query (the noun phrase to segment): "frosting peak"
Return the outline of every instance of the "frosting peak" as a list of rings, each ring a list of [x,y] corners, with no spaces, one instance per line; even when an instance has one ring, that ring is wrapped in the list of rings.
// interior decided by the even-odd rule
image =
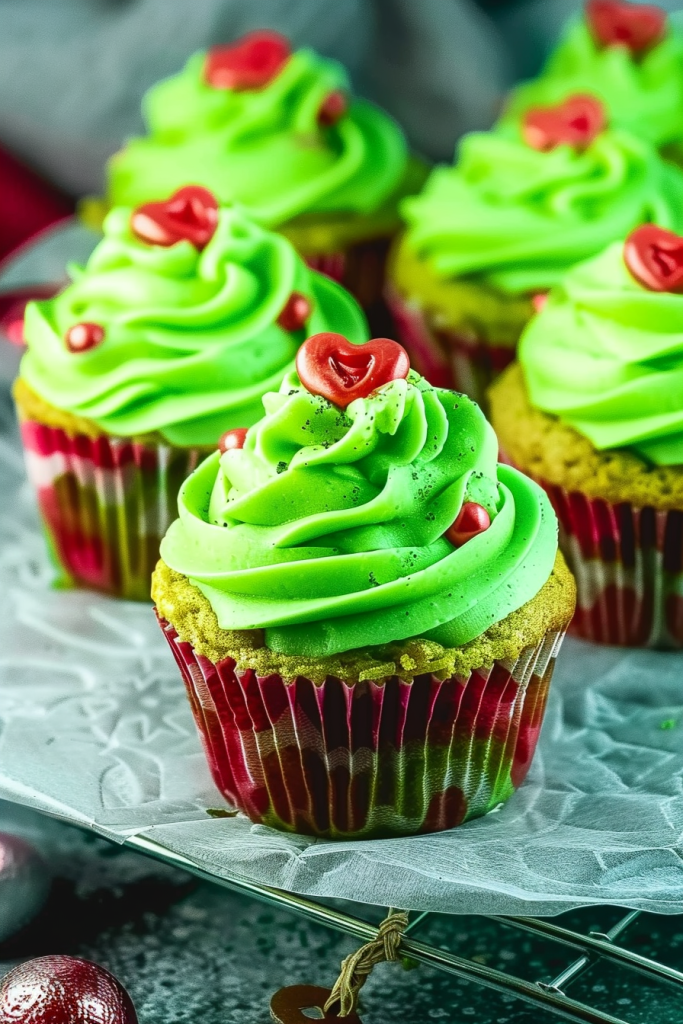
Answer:
[[[252,223],[237,206],[218,209],[212,236],[201,250],[186,238],[169,245],[151,244],[135,234],[131,209],[115,208],[105,220],[104,237],[84,267],[70,267],[73,283],[53,299],[28,305],[25,330],[28,347],[20,372],[30,387],[49,403],[92,421],[108,433],[127,436],[159,431],[169,442],[183,446],[215,444],[226,429],[251,425],[260,415],[262,394],[278,386],[284,373],[293,368],[296,352],[306,330],[342,329],[355,344],[367,340],[366,322],[356,302],[337,284],[308,269],[287,240]],[[94,347],[81,329],[85,343],[73,350],[65,341],[75,326],[99,329]]]
[[[586,17],[572,20],[538,78],[516,87],[511,94],[503,120],[516,120],[531,107],[558,103],[572,93],[590,91],[605,101],[612,125],[628,130],[660,147],[683,142],[683,34],[660,9],[599,0],[588,5]]]
[[[497,467],[497,439],[478,407],[465,396],[437,389],[412,372],[407,377],[392,380],[342,408],[304,388],[295,373],[285,379],[278,393],[264,395],[265,417],[249,430],[243,447],[212,455],[186,482],[179,497],[179,516],[162,543],[162,557],[171,567],[189,577],[211,603],[222,629],[264,629],[267,646],[276,651],[318,657],[421,635],[451,647],[469,641],[533,597],[550,576],[556,551],[556,522],[544,494],[533,483],[507,467]],[[468,501],[481,507],[475,524],[460,519],[459,548],[446,535]]]
[[[245,70],[254,71],[246,58],[236,62],[235,50],[243,55],[248,39],[232,47],[222,50],[194,54],[179,75],[156,84],[147,94],[142,107],[150,134],[131,141],[110,162],[108,170],[110,200],[115,204],[134,206],[166,195],[188,182],[197,182],[212,190],[222,202],[240,201],[260,223],[277,227],[300,215],[310,213],[373,213],[396,192],[407,166],[407,146],[401,131],[388,115],[362,99],[346,100],[351,86],[342,66],[305,48],[291,54],[258,88],[224,87],[225,76],[242,83]]]
[[[462,139],[458,164],[434,170],[422,194],[401,204],[409,225],[406,243],[433,268],[438,277],[479,275],[495,287],[513,294],[543,291],[558,283],[570,266],[601,251],[612,240],[623,237],[635,226],[649,220],[678,231],[683,227],[683,172],[663,160],[649,143],[612,127],[600,132],[584,150],[561,144],[542,152],[524,142],[519,124],[504,124],[494,132],[469,134]]]
[[[632,448],[648,461],[658,465],[683,465],[683,293],[652,290],[636,279],[624,260],[624,242],[615,242],[597,257],[574,268],[551,294],[541,313],[530,323],[521,339],[519,354],[533,405],[555,415],[589,438],[597,449]]]

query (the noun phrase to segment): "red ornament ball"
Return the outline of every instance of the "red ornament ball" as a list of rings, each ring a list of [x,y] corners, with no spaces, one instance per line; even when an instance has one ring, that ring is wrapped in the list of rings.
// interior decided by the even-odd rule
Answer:
[[[624,245],[624,260],[632,276],[647,289],[658,292],[683,293],[683,236],[652,224],[645,224],[635,229],[628,237]]]
[[[291,56],[291,49],[288,40],[277,32],[265,30],[249,33],[235,43],[211,48],[207,55],[204,68],[204,76],[207,83],[214,88],[238,91],[262,89],[278,75]]]
[[[220,452],[224,453],[229,450],[243,449],[248,431],[248,428],[233,428],[222,435],[218,445]]]
[[[445,537],[458,548],[471,539],[489,528],[491,521],[487,510],[476,502],[464,502],[456,519],[446,532]]]
[[[342,335],[328,332],[315,335],[306,340],[299,350],[296,360],[297,373],[304,387],[313,394],[321,395],[336,405],[345,408],[357,398],[366,397],[374,390],[396,379],[405,379],[410,369],[409,357],[403,347],[391,339],[378,338],[361,345],[353,345]]]
[[[327,95],[323,101],[318,111],[317,119],[319,124],[323,127],[330,127],[337,123],[346,113],[348,109],[348,99],[345,93],[340,90],[335,90]]]
[[[137,1016],[132,1002],[127,992],[114,976],[98,965],[82,959],[69,956],[56,955],[38,958],[19,965],[7,974],[0,985],[0,1021],[4,1024],[137,1024]]]
[[[82,322],[74,325],[67,330],[65,337],[66,346],[69,351],[73,353],[79,353],[87,351],[97,346],[104,340],[105,332],[103,327],[97,323],[89,322]]]
[[[285,306],[277,319],[277,324],[287,331],[292,332],[302,329],[305,325],[311,313],[312,308],[310,302],[307,297],[302,294],[294,291],[290,296]]]

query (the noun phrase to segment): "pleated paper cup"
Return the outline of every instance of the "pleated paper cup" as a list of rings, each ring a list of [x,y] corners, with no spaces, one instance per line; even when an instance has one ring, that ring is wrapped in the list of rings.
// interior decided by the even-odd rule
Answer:
[[[537,742],[555,661],[564,633],[555,631],[514,659],[443,680],[428,673],[407,681],[395,676],[380,681],[349,682],[330,676],[320,685],[303,676],[287,681],[278,675],[258,676],[253,669],[241,669],[231,657],[214,663],[181,639],[171,624],[159,617],[160,624],[182,674],[213,778],[221,793],[254,821],[282,830],[338,839],[391,837],[444,830],[486,813],[509,798],[526,776]]]
[[[21,429],[28,475],[35,489],[50,549],[67,583],[88,587],[119,597],[138,600],[149,600],[151,574],[159,556],[159,544],[177,513],[177,494],[182,483],[207,453],[202,448],[184,449],[165,444],[139,443],[126,438],[104,435],[93,437],[83,434],[70,435],[65,430],[21,417]]]
[[[577,583],[577,607],[569,632],[602,644],[675,649],[683,648],[683,510],[664,511],[623,502],[616,504],[537,479],[550,498],[560,524],[560,546]]]
[[[385,289],[385,299],[396,326],[397,336],[409,354],[412,366],[434,385],[466,394],[486,410],[488,403],[486,392],[491,383],[515,359],[516,345],[497,344],[481,337],[460,335],[455,331],[437,326],[417,304],[411,302],[389,285]]]
[[[304,259],[310,268],[324,274],[343,286],[355,297],[368,316],[373,333],[383,332],[390,333],[392,324],[384,298],[384,290],[387,260],[390,242],[389,237],[379,237],[354,244],[342,250],[326,253],[304,253]]]

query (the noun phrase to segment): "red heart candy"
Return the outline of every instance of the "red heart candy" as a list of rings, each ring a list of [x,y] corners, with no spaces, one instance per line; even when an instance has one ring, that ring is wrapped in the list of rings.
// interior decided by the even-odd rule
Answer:
[[[224,453],[229,450],[243,449],[248,430],[248,428],[233,428],[222,435],[218,445],[220,452]]]
[[[203,249],[213,237],[218,221],[218,203],[214,195],[208,190],[200,186],[189,185],[177,190],[167,201],[146,203],[135,210],[131,217],[131,228],[136,237],[145,243],[167,247],[183,240],[187,240],[199,250]]]
[[[371,392],[395,379],[406,379],[410,368],[409,357],[401,345],[390,339],[378,338],[361,345],[352,345],[343,335],[332,333],[321,333],[308,338],[298,351],[296,362],[297,372],[302,383],[309,392],[323,396],[336,405],[345,408],[355,399],[367,397]]]
[[[319,124],[324,127],[329,127],[334,125],[344,116],[348,109],[348,99],[344,92],[337,90],[328,94],[321,104],[318,112],[317,119]]]
[[[456,519],[446,532],[445,536],[458,548],[469,540],[488,529],[491,521],[487,510],[482,506],[473,502],[464,502]]]
[[[624,45],[635,54],[643,53],[658,43],[665,35],[667,26],[666,13],[661,9],[652,5],[636,5],[618,0],[589,0],[586,6],[586,18],[591,32],[597,44],[603,46]]]
[[[645,224],[635,229],[628,237],[624,245],[624,260],[632,276],[649,290],[660,292],[683,293],[683,237],[665,229],[652,224]]]
[[[287,331],[293,332],[303,328],[311,313],[311,304],[307,297],[302,294],[297,292],[293,292],[284,307],[277,319],[277,324]]]
[[[207,54],[204,67],[204,78],[207,83],[216,89],[241,90],[258,90],[265,86],[277,76],[292,55],[288,39],[276,32],[264,30],[250,33],[235,43],[211,48]]]
[[[86,351],[95,347],[103,341],[105,334],[104,328],[99,324],[91,322],[82,322],[74,325],[67,330],[65,337],[66,348],[73,353],[78,353]]]
[[[576,94],[557,106],[533,108],[526,113],[522,127],[523,138],[531,147],[540,151],[550,150],[561,144],[568,144],[579,150],[585,149],[600,133],[607,126],[603,104],[595,97],[590,95]]]

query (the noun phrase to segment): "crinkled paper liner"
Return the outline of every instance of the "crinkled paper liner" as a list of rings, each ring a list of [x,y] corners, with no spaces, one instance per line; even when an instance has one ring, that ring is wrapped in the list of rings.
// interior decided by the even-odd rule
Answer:
[[[462,677],[416,676],[411,683],[397,677],[351,684],[329,676],[321,686],[302,676],[287,682],[278,675],[260,677],[252,670],[239,670],[231,657],[216,664],[195,651],[190,643],[181,641],[172,625],[159,617],[160,624],[182,674],[213,778],[220,791],[254,821],[283,830],[330,838],[365,838],[399,836],[448,829],[489,811],[507,799],[525,778],[537,743],[555,661],[564,633],[555,631],[512,661],[500,661]]]
[[[390,243],[390,239],[384,236],[352,245],[345,250],[332,253],[305,254],[306,263],[313,269],[331,278],[342,285],[353,294],[368,316],[373,333],[377,335],[382,332],[392,333],[392,323],[384,297],[384,289],[387,257]]]
[[[560,546],[576,579],[578,595],[576,612],[569,632],[598,643],[644,647],[683,648],[683,511],[663,511],[649,507],[639,508],[625,502],[616,505],[536,478],[549,497],[560,522]]]
[[[422,309],[402,296],[388,284],[385,290],[385,299],[397,330],[397,336],[408,352],[413,367],[435,386],[451,389],[466,394],[484,408],[488,407],[486,392],[491,383],[514,359],[516,350],[514,346],[493,343],[480,338],[464,336],[450,330],[439,328],[428,318]]]
[[[115,596],[139,600],[149,600],[151,574],[159,555],[159,545],[169,525],[177,515],[177,494],[184,479],[194,470],[205,453],[200,449],[184,449],[162,444],[140,444],[124,438],[103,435],[96,438],[81,434],[71,436],[61,429],[24,419],[21,426],[28,476],[35,489],[52,554],[70,583],[93,588]]]

